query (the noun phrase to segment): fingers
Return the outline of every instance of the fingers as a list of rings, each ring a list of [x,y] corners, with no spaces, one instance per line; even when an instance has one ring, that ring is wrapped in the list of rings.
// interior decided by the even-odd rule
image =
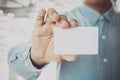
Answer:
[[[57,24],[58,26],[64,29],[69,28],[74,28],[78,26],[78,24],[77,20],[74,19],[70,21],[68,21],[67,17],[64,15],[60,15],[60,18],[58,23]]]
[[[36,26],[42,26],[44,23],[44,19],[46,12],[44,9],[41,9],[38,13],[36,22]]]
[[[57,27],[61,27],[61,28],[65,29],[70,27],[70,23],[69,22],[64,20],[65,21],[62,21],[59,25],[58,23]]]
[[[59,20],[59,16],[56,10],[51,8],[49,9],[48,10],[46,19],[46,23],[50,24]]]
[[[70,28],[68,27],[74,28],[78,26],[78,24],[76,20],[74,20],[68,21],[67,17],[64,15],[58,15],[57,11],[51,8],[50,8],[47,13],[46,21],[44,21],[45,15],[46,15],[46,11],[43,9],[40,10],[37,16],[36,24],[37,26],[41,26],[45,24],[45,23],[52,24],[50,23],[55,23],[62,28]]]
[[[60,17],[60,21],[59,19],[60,23],[62,21],[68,21],[67,16],[61,14]]]
[[[74,28],[78,26],[78,24],[77,20],[74,19],[70,21],[71,28]]]
[[[52,55],[50,58],[50,56],[46,58],[47,61],[51,61],[60,62],[64,60],[69,61],[75,61],[77,57],[77,55],[61,55],[63,56],[57,55]]]
[[[62,57],[62,60],[72,61],[76,60],[77,56],[78,55],[62,55],[61,59]]]
[[[70,24],[66,16],[64,15],[60,15],[60,19],[59,20],[56,24],[57,26],[62,28],[65,29],[70,27]]]

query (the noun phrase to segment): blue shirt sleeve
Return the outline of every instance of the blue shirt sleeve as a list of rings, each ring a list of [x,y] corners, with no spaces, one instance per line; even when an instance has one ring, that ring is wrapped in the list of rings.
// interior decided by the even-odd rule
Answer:
[[[26,80],[36,80],[39,76],[42,70],[43,68],[44,70],[44,67],[40,69],[38,69],[35,67],[33,65],[30,58],[30,51],[29,53],[30,49],[30,43],[22,43],[24,44],[20,44],[11,49],[8,55],[8,63],[11,70],[16,73],[22,77]]]

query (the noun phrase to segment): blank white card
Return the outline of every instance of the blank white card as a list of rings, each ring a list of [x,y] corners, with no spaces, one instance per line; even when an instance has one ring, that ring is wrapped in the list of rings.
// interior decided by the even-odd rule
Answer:
[[[98,54],[98,28],[96,27],[78,27],[76,28],[63,29],[59,28],[54,28],[54,53],[58,55],[71,54],[78,54],[87,55],[91,54],[89,55],[94,55]]]

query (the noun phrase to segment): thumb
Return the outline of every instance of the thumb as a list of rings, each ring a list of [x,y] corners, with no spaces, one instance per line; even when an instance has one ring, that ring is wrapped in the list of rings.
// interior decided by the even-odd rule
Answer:
[[[71,61],[75,61],[77,57],[77,55],[62,55],[61,58],[62,56],[62,60]]]

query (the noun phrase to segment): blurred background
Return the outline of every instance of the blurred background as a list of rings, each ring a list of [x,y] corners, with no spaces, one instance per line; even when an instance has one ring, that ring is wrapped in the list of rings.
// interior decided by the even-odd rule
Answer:
[[[30,41],[32,32],[34,25],[35,21],[35,17],[39,9],[45,8],[47,10],[49,8],[53,8],[57,9],[58,12],[63,13],[72,9],[75,7],[83,5],[82,4],[82,0],[0,0],[0,79],[3,80],[24,80],[19,76],[18,76],[10,70],[9,70],[7,62],[7,58],[8,52],[10,49],[11,48],[17,44],[24,42],[26,42]],[[113,0],[114,8],[118,11],[120,11],[120,0]],[[40,80],[46,80],[44,78]],[[52,68],[51,71],[53,71]],[[115,1],[117,2],[114,2]]]

